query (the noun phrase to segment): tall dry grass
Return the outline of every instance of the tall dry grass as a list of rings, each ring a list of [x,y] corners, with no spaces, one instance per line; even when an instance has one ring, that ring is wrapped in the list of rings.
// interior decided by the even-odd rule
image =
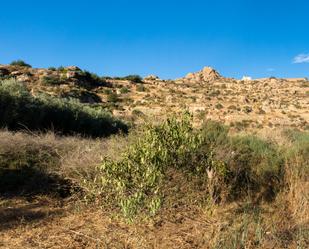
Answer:
[[[120,135],[107,138],[90,139],[77,136],[59,136],[53,132],[43,133],[36,133],[28,131],[20,132],[13,132],[6,130],[0,130],[0,192],[5,193],[12,192],[26,192],[29,194],[44,186],[55,177],[66,181],[64,183],[75,184],[77,187],[87,174],[91,174],[96,166],[101,162],[103,157],[107,156],[116,159],[122,149],[129,143],[130,137]]]

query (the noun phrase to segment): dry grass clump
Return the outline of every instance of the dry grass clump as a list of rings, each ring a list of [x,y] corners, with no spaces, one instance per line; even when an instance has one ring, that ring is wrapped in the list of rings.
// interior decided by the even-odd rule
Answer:
[[[292,214],[297,220],[299,224],[304,224],[309,225],[309,134],[307,133],[288,131],[287,135],[290,139],[293,145],[288,149],[285,170],[286,168],[286,177],[285,175],[286,186],[288,190],[288,199],[292,213]]]
[[[77,187],[80,185],[81,175],[86,174],[93,171],[92,168],[99,164],[105,154],[114,158],[118,157],[115,151],[121,150],[121,147],[128,143],[128,138],[120,135],[107,139],[90,139],[79,137],[61,137],[52,132],[44,133],[14,132],[10,132],[6,130],[0,130],[0,176],[1,180],[0,187],[0,192],[7,194],[12,193],[25,194],[50,193],[59,194],[57,190],[62,191],[62,187],[66,188],[64,195],[69,195],[73,183]]]
[[[56,184],[59,181],[54,173],[58,171],[61,163],[61,154],[67,153],[72,147],[57,142],[54,137],[49,134],[44,136],[36,135],[29,135],[21,133],[11,133],[7,131],[0,131],[0,178],[1,176],[0,190],[3,194],[13,191],[25,192],[48,191],[51,189],[46,186],[50,181]]]

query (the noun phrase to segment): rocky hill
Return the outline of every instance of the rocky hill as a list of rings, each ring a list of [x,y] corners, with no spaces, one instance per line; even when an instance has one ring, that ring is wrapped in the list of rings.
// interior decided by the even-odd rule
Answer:
[[[24,82],[34,96],[42,93],[65,98],[75,98],[82,102],[90,103],[103,106],[110,110],[114,115],[137,122],[148,117],[165,118],[167,114],[180,112],[186,109],[194,113],[194,120],[197,125],[206,119],[217,120],[230,125],[237,130],[249,129],[253,130],[265,127],[280,127],[284,128],[293,127],[308,129],[309,123],[309,82],[306,78],[294,79],[287,79],[269,78],[254,80],[239,80],[222,77],[217,71],[209,67],[205,67],[200,72],[190,73],[183,78],[174,80],[163,80],[153,74],[141,80],[136,76],[120,78],[100,77],[94,74],[82,70],[75,66],[44,69],[38,69],[22,66],[0,65],[0,78],[4,79],[14,77],[17,81]]]

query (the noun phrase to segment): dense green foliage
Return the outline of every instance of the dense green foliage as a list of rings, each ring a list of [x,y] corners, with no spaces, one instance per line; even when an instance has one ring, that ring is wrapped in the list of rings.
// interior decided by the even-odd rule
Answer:
[[[106,79],[104,79],[96,74],[85,70],[86,71],[81,71],[79,74],[79,78],[86,82],[87,82],[86,86],[94,87],[106,85],[107,84],[105,80]]]
[[[155,213],[164,200],[162,190],[165,184],[168,170],[173,169],[188,175],[196,175],[208,182],[208,196],[215,202],[233,200],[237,198],[243,198],[261,196],[265,198],[272,198],[276,192],[281,179],[282,159],[278,153],[278,148],[271,144],[252,136],[242,137],[228,137],[228,128],[214,122],[208,122],[200,129],[193,129],[190,115],[186,113],[180,121],[175,118],[171,118],[159,125],[147,125],[144,132],[139,140],[127,149],[120,160],[114,161],[106,158],[102,165],[98,167],[94,177],[91,181],[87,181],[87,188],[94,197],[103,196],[111,201],[115,201],[126,217],[132,217],[138,212],[143,210],[149,213]]]
[[[198,141],[198,137],[193,135],[192,127],[189,124],[189,116],[181,122],[177,122],[174,118],[158,126],[148,125],[141,139],[138,140],[136,144],[132,145],[124,155],[122,160],[115,162],[107,158],[99,168],[93,183],[89,188],[93,188],[94,195],[102,195],[109,196],[113,199],[117,200],[126,217],[133,217],[140,207],[147,207],[148,210],[153,213],[159,208],[161,200],[160,191],[165,172],[168,166],[182,167],[189,161],[189,156],[197,145]]]
[[[111,117],[109,113],[98,107],[96,108],[74,101],[65,100],[48,96],[32,97],[25,86],[12,80],[7,80],[0,83],[0,127],[6,127],[14,130],[19,129],[42,130],[50,129],[67,134],[79,133],[79,134],[97,137],[98,136],[105,136],[116,133],[120,131],[127,132],[127,126],[122,122]]]
[[[31,69],[31,65],[29,64],[28,64],[22,60],[15,60],[17,61],[12,61],[10,64],[10,65],[15,66],[30,67]]]

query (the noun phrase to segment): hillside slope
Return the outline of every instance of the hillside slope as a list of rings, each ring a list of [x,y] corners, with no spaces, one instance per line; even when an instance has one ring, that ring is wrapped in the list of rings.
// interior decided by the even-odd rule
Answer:
[[[123,117],[137,122],[141,118],[157,116],[164,118],[167,113],[178,113],[186,109],[194,114],[195,125],[206,119],[218,120],[233,127],[237,130],[255,130],[265,127],[280,127],[284,128],[293,127],[304,129],[308,129],[309,115],[308,109],[309,103],[309,82],[306,78],[292,79],[285,79],[269,78],[253,80],[239,80],[223,77],[212,68],[206,67],[198,73],[190,73],[184,78],[173,80],[163,80],[155,76],[146,77],[141,81],[134,78],[121,78],[101,77],[82,70],[74,66],[64,68],[36,69],[28,67],[1,65],[0,70],[0,78],[7,78],[14,77],[19,81],[25,83],[33,95],[43,92],[55,96],[67,98],[76,98],[83,102],[101,105],[117,116]]]

